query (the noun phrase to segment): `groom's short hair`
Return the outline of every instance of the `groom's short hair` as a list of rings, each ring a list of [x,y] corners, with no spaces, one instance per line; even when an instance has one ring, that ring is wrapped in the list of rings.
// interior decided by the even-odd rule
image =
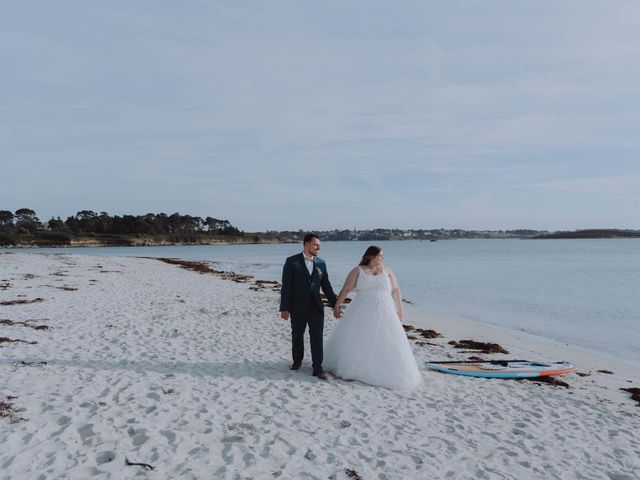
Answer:
[[[303,240],[303,244],[309,243],[310,242],[315,238],[319,240],[319,236],[317,234],[313,233],[309,233],[305,235]]]

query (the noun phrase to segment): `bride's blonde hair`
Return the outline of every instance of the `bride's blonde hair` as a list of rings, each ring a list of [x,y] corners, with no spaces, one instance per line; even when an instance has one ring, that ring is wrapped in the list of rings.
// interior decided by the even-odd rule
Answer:
[[[361,262],[358,264],[361,266],[365,266],[369,265],[370,261],[374,258],[381,252],[381,248],[380,248],[376,246],[369,246],[362,257]]]

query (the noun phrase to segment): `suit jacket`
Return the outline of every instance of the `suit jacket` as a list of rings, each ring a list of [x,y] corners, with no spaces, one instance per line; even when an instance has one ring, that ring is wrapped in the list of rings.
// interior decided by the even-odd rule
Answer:
[[[317,307],[321,313],[324,308],[320,294],[321,288],[329,303],[333,307],[337,299],[329,280],[326,265],[323,259],[315,257],[313,272],[310,276],[302,253],[287,258],[283,269],[281,294],[280,311],[288,311],[294,314],[305,314],[309,308]]]

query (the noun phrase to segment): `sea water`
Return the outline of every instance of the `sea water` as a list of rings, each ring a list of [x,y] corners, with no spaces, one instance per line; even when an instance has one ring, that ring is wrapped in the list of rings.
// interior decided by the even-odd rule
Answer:
[[[478,240],[436,241],[322,242],[320,255],[327,262],[330,279],[337,293],[350,269],[356,265],[367,246],[373,243],[384,249],[385,264],[392,268],[398,279],[404,298],[429,313],[455,318],[470,319],[520,330],[587,348],[612,357],[640,363],[640,239],[513,240]],[[255,245],[73,248],[39,249],[25,251],[104,255],[163,257],[210,261],[218,269],[253,274],[257,279],[279,280],[284,259],[301,251],[302,244],[263,244]]]

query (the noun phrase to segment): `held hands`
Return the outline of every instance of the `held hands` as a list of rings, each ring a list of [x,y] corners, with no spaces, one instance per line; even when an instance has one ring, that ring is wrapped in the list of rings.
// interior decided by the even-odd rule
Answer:
[[[280,313],[280,317],[284,320],[289,320],[289,317],[290,315],[288,311],[281,311]]]
[[[335,307],[334,305],[333,314],[335,319],[339,319],[342,317],[343,313],[340,305],[336,303]]]

